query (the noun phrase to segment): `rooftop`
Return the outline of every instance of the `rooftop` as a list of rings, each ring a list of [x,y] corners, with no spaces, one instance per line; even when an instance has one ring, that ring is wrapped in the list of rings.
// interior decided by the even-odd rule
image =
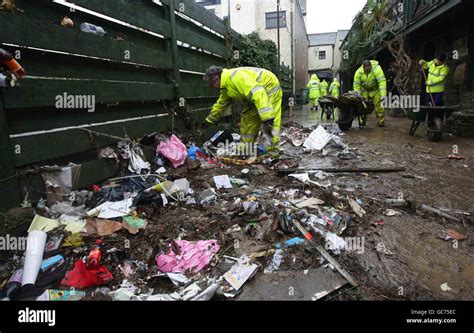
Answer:
[[[323,33],[313,34],[309,34],[308,37],[310,42],[310,46],[327,45],[335,45],[337,41],[341,41],[345,38],[349,31],[350,30],[340,30],[336,32]]]

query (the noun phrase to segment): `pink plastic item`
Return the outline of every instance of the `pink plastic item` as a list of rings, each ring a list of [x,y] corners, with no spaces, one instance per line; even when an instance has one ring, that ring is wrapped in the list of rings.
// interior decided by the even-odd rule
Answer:
[[[170,161],[174,168],[177,168],[185,163],[187,156],[187,149],[185,145],[180,141],[180,139],[173,134],[169,140],[165,142],[160,143],[157,149],[157,153],[161,154]]]
[[[160,254],[156,256],[156,261],[159,271],[166,273],[170,272],[177,273],[184,273],[185,271],[196,272],[201,270],[208,265],[214,255],[219,251],[220,247],[216,240],[212,240],[192,242],[181,240],[179,240],[170,245],[170,252],[167,254]],[[177,250],[177,253],[179,248],[180,253],[176,254],[173,250],[173,248]]]

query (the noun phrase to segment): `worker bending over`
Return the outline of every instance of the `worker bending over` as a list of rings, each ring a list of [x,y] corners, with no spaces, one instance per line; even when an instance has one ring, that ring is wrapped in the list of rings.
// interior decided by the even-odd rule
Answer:
[[[361,94],[366,99],[374,103],[378,126],[383,128],[385,124],[384,112],[384,108],[382,104],[382,98],[386,98],[387,94],[387,85],[384,73],[377,60],[365,60],[360,68],[355,72],[354,79],[353,90]],[[362,118],[362,125],[366,126],[366,114]]]
[[[271,72],[265,69],[250,67],[246,67],[227,69],[216,66],[212,66],[206,70],[204,78],[208,82],[211,87],[220,90],[220,95],[217,101],[213,106],[211,111],[205,121],[210,124],[216,124],[224,114],[230,104],[234,101],[239,101],[245,103],[241,114],[240,125],[241,143],[254,144],[258,136],[261,126],[267,140],[266,146],[267,152],[278,155],[279,150],[279,136],[281,124],[282,106],[282,91],[278,78]]]

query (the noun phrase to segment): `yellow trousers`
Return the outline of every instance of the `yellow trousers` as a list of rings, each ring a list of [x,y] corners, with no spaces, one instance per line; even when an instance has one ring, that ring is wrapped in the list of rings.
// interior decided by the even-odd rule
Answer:
[[[241,142],[246,143],[254,143],[258,136],[261,125],[261,119],[256,108],[253,104],[244,106],[241,116],[240,130],[241,138]],[[267,148],[268,150],[277,149],[278,151],[281,125],[282,109],[282,100],[283,94],[281,89],[268,97],[274,113],[274,123],[272,141],[272,146]]]
[[[381,97],[381,95],[379,91],[375,92],[363,92],[362,95],[365,98],[374,103],[375,108],[375,112],[377,119],[378,124],[384,124],[385,119],[384,114],[384,108],[382,104]],[[367,119],[364,115],[363,120]]]

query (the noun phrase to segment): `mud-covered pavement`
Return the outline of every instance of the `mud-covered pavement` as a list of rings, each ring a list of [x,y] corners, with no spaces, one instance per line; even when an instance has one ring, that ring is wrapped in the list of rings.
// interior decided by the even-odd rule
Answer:
[[[185,200],[171,200],[165,205],[157,202],[137,205],[134,209],[136,215],[147,220],[146,227],[133,235],[124,229],[102,236],[82,232],[76,245],[59,248],[69,270],[76,261],[87,257],[96,239],[102,239],[104,252],[101,261],[112,273],[113,279],[100,287],[85,288],[85,300],[134,299],[166,299],[196,283],[203,290],[218,283],[220,289],[208,296],[214,299],[244,300],[472,300],[474,296],[473,254],[471,248],[473,233],[471,217],[451,212],[446,212],[463,220],[456,222],[419,209],[421,204],[470,212],[474,212],[474,179],[471,165],[474,148],[471,141],[446,135],[440,143],[430,143],[422,129],[415,137],[408,136],[409,119],[387,117],[385,128],[377,128],[373,116],[365,129],[353,128],[345,134],[339,133],[334,124],[326,127],[338,134],[348,149],[335,149],[329,145],[328,150],[310,152],[293,145],[289,135],[292,130],[307,135],[318,127],[319,115],[305,109],[296,111],[285,121],[281,159],[298,174],[321,168],[381,168],[404,167],[404,172],[368,173],[361,172],[322,174],[309,173],[312,181],[304,183],[277,169],[276,161],[251,165],[228,164],[215,168],[203,168],[195,163],[188,163],[176,169],[166,166],[165,178],[172,181],[187,177],[192,190]],[[184,271],[187,282],[176,285],[158,270],[156,257],[176,248],[175,240],[199,241],[216,240],[220,249],[206,267],[198,272]],[[237,292],[222,278],[242,256],[247,256],[259,269]],[[324,228],[348,241],[357,241],[340,252],[329,250],[327,241],[316,225],[308,222],[311,215],[322,217],[328,221]],[[23,251],[2,251],[1,281],[6,282],[13,272],[21,266]],[[34,207],[27,209],[16,209],[12,215],[23,221],[23,229],[19,228],[18,235],[26,235],[26,229],[35,213],[55,218],[52,214]],[[352,286],[314,247],[318,244],[326,248],[337,262],[357,281],[357,287]],[[205,193],[216,186],[212,176],[227,175],[240,180],[232,188],[215,190],[215,197],[207,201]],[[312,241],[303,241],[304,235],[296,228],[285,230],[281,223],[284,212],[303,224],[312,234]],[[271,272],[266,272],[275,256],[277,245],[296,237],[300,237],[300,244],[282,248],[281,261]],[[441,239],[442,232],[451,228],[467,238],[459,241]],[[57,279],[25,299],[34,299],[45,289],[68,289]],[[295,202],[306,198],[316,198],[322,202],[316,206],[296,209]],[[99,184],[104,188],[120,188],[128,184],[126,178],[119,181],[109,181]],[[384,201],[389,198],[403,198],[408,204],[403,207],[393,207]],[[350,207],[349,197],[357,201],[367,214],[359,216]],[[455,145],[464,160],[448,160]],[[66,233],[59,228],[47,233],[49,237]],[[245,203],[257,203],[255,211],[244,209]],[[396,210],[399,215],[387,216],[387,209]],[[376,251],[383,243],[388,253]],[[116,290],[126,291],[125,295],[117,296]],[[443,291],[440,286],[445,284],[450,288]],[[86,204],[89,210],[96,205]]]
[[[364,202],[363,206],[368,212],[367,219],[349,228],[343,236],[365,237],[365,248],[363,253],[345,252],[337,259],[361,282],[358,288],[345,291],[333,299],[382,300],[472,300],[474,296],[474,272],[472,244],[473,229],[471,221],[454,222],[415,208],[394,208],[403,214],[399,216],[383,216],[384,209],[391,207],[381,202],[388,198],[402,197],[408,201],[418,204],[422,203],[434,206],[474,212],[474,176],[472,161],[474,154],[474,145],[472,139],[464,139],[445,134],[441,142],[437,143],[428,141],[425,130],[420,128],[413,138],[408,135],[411,121],[406,118],[386,117],[386,128],[377,128],[374,117],[370,116],[367,128],[360,130],[354,121],[353,128],[342,138],[349,146],[358,148],[360,160],[338,161],[332,159],[307,157],[304,162],[310,165],[353,166],[405,166],[406,172],[367,174],[345,174],[334,177],[333,183],[342,188],[352,190],[356,196],[370,198],[371,202]],[[292,120],[303,125],[314,125],[321,117],[304,109],[295,112]],[[444,229],[454,229],[468,238],[459,242],[441,240],[438,236]],[[374,248],[381,240],[393,254],[388,255],[377,252]],[[447,156],[453,154],[453,148],[457,148],[460,155],[464,156],[465,160],[448,160]],[[442,291],[439,286],[447,282],[451,291]],[[385,225],[373,227],[371,222],[383,220]]]

